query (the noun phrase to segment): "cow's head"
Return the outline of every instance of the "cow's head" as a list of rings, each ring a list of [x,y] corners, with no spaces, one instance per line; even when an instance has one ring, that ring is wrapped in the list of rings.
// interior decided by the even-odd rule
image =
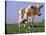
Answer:
[[[41,14],[40,10],[43,6],[44,5],[39,6],[41,5],[34,5],[36,6],[31,6],[32,9],[34,9],[34,14],[40,16]]]

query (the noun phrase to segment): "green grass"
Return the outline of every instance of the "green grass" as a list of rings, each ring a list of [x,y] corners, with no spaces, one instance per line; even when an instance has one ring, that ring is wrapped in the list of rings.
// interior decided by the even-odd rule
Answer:
[[[7,24],[6,27],[6,33],[8,34],[12,34],[17,33],[15,34],[20,33],[31,33],[40,32],[44,32],[45,31],[44,22],[40,22],[36,24],[35,24],[33,28],[32,25],[30,29],[28,28],[29,26],[28,22],[26,25],[25,23],[26,27],[22,26],[24,25],[22,23],[20,29],[18,25],[19,24]]]

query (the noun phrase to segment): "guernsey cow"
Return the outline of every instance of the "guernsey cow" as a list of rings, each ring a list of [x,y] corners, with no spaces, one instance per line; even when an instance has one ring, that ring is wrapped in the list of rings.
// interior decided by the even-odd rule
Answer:
[[[31,5],[33,6],[30,5],[26,8],[21,8],[19,11],[19,26],[20,28],[20,23],[25,23],[23,22],[28,21],[29,23],[29,21],[33,23],[34,19],[35,14],[36,15],[40,16],[41,14],[40,9],[44,6],[42,5],[33,5],[35,6]],[[25,26],[25,25],[24,24],[24,26]]]

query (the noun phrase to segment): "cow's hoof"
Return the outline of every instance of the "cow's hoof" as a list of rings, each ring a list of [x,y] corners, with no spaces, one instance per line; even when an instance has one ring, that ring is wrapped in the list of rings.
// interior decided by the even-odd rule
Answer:
[[[24,23],[24,27],[26,27],[26,25]]]
[[[30,25],[29,28],[30,30]]]

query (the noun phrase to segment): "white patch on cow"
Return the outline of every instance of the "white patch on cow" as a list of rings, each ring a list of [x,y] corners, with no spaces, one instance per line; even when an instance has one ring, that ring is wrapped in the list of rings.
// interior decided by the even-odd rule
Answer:
[[[20,16],[21,14],[21,10],[23,9],[22,7],[19,11]]]
[[[38,9],[39,7],[38,3],[37,5],[36,5]]]
[[[28,22],[32,23],[32,16],[29,16],[28,18]]]
[[[31,6],[30,4],[25,10],[24,18],[22,19],[27,19],[27,14],[25,14],[29,11],[28,10]]]
[[[19,11],[19,24],[21,20],[21,8]]]
[[[22,7],[19,11],[19,24],[23,19],[21,17],[21,10],[23,9]]]
[[[27,15],[25,10],[24,18],[22,19],[27,19]]]
[[[21,10],[23,9],[22,7],[19,11],[19,28],[20,26],[20,22],[22,21],[21,14]]]

